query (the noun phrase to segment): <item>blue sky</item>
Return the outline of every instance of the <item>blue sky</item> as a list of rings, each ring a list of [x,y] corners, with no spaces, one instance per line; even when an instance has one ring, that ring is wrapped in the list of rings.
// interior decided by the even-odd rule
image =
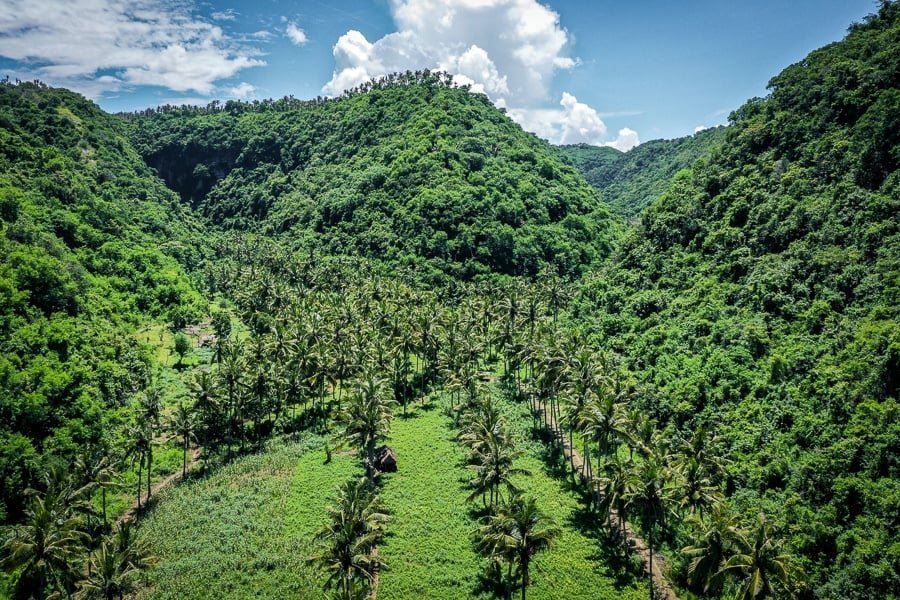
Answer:
[[[80,91],[109,111],[132,110],[164,103],[205,103],[212,99],[331,95],[370,77],[408,68],[443,68],[487,95],[527,129],[558,143],[589,142],[627,149],[639,141],[692,134],[696,128],[724,123],[729,112],[751,97],[765,94],[767,80],[814,49],[842,38],[849,24],[876,10],[875,0],[624,1],[620,0],[228,0],[3,0],[0,4],[0,75],[40,80]]]

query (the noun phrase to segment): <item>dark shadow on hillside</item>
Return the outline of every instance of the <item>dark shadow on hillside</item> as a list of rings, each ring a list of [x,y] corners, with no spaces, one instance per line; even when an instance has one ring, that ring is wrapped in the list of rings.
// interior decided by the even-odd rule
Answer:
[[[495,561],[489,561],[489,565],[479,575],[476,584],[472,589],[471,594],[472,597],[488,597],[502,599],[512,598],[515,591],[515,583],[505,576],[503,572],[504,567],[499,563]]]
[[[606,527],[603,517],[585,507],[579,507],[570,514],[566,521],[569,526],[578,531],[583,535],[595,542],[594,551],[588,558],[605,566],[605,575],[613,580],[616,588],[620,590],[632,586],[643,581],[640,564],[634,561],[631,554],[623,544],[620,537]]]

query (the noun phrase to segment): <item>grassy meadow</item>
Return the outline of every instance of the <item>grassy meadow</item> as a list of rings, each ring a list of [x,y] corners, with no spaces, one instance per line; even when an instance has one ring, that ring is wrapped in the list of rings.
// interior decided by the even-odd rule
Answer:
[[[317,551],[311,539],[325,521],[325,508],[339,483],[361,471],[355,456],[337,451],[326,465],[322,438],[305,433],[299,442],[274,442],[263,452],[242,458],[205,478],[199,475],[159,494],[159,503],[141,524],[140,533],[160,560],[140,598],[152,599],[194,599],[266,597],[322,598],[321,578],[305,560]],[[469,470],[464,466],[465,453],[455,441],[452,421],[437,404],[412,409],[408,417],[395,417],[389,443],[397,451],[399,471],[383,476],[382,497],[391,514],[387,537],[379,551],[389,567],[380,576],[378,595],[382,599],[495,597],[489,583],[482,577],[486,561],[475,552],[470,538],[477,524],[481,502],[466,503]],[[533,567],[529,598],[645,598],[646,584],[626,574],[628,569],[606,566],[615,553],[607,553],[580,506],[576,493],[571,490],[542,443],[532,438],[527,407],[501,402],[515,428],[521,455],[517,464],[531,473],[516,480],[525,493],[537,496],[541,507],[563,530],[552,550],[538,556]]]

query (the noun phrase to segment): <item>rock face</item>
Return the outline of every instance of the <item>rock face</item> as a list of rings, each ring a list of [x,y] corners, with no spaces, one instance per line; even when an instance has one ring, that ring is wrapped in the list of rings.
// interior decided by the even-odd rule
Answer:
[[[387,446],[383,446],[376,449],[374,465],[378,471],[392,473],[397,471],[397,466],[396,455],[393,449]]]

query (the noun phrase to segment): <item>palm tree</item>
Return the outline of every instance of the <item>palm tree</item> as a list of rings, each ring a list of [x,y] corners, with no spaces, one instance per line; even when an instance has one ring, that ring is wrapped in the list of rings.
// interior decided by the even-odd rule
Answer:
[[[139,399],[139,411],[142,417],[152,422],[155,426],[159,426],[162,410],[164,393],[162,387],[155,383],[152,383],[141,395]]]
[[[150,467],[150,460],[153,442],[153,435],[150,424],[147,422],[131,423],[126,432],[126,456],[137,462],[138,467],[137,490],[137,508],[140,509],[141,505],[141,494],[143,467],[146,459],[148,463],[147,468],[149,473]]]
[[[200,369],[194,374],[194,379],[191,383],[191,389],[194,400],[194,407],[200,426],[200,439],[202,444],[211,444],[218,440],[220,430],[221,406],[219,402],[215,382],[211,373],[208,369]]]
[[[694,457],[679,456],[675,462],[675,471],[678,476],[681,497],[680,502],[680,508],[687,509],[692,513],[698,510],[702,518],[705,510],[708,510],[717,503],[720,497],[719,490],[708,477],[702,464]]]
[[[228,451],[230,455],[232,441],[235,433],[239,433],[241,446],[243,447],[243,422],[240,410],[240,391],[243,383],[244,371],[243,348],[240,342],[236,340],[232,340],[224,344],[223,359],[218,370],[218,376],[225,390],[228,412],[230,413],[229,438],[227,446]]]
[[[614,511],[618,514],[621,539],[625,542],[625,533],[626,511],[628,500],[635,494],[636,482],[633,472],[633,464],[630,460],[626,461],[614,455],[611,459],[604,464],[604,476],[594,480],[593,484],[598,494],[598,508],[606,517],[610,524],[610,529],[613,530],[612,516]]]
[[[374,551],[382,539],[388,516],[381,505],[380,499],[366,478],[346,482],[339,487],[336,500],[327,508],[329,521],[316,535],[315,540],[326,545],[322,552],[311,559],[327,572],[326,589],[336,591],[339,598],[347,599],[366,598],[375,573],[385,565]]]
[[[377,443],[386,438],[389,431],[394,401],[388,390],[386,381],[376,377],[370,373],[366,378],[357,383],[342,414],[342,420],[344,424],[344,436],[347,442],[356,449],[363,459],[367,477],[371,479],[374,474],[374,456]]]
[[[191,441],[195,441],[196,425],[196,419],[193,407],[182,401],[171,416],[169,426],[171,432],[176,436],[180,438],[183,452],[183,467],[182,478],[186,475],[187,454],[190,448]]]
[[[478,530],[479,546],[488,554],[510,561],[515,564],[521,579],[521,599],[525,600],[527,588],[529,584],[530,565],[535,555],[550,548],[560,531],[546,514],[538,509],[534,498],[524,498],[516,493],[498,510],[497,514],[489,516],[486,523]]]
[[[715,480],[719,479],[725,475],[729,461],[716,451],[719,445],[718,436],[712,434],[706,426],[701,424],[696,427],[692,433],[690,438],[681,444],[679,450],[685,456],[696,460],[702,470],[710,479]]]
[[[490,500],[489,505],[493,507],[500,498],[500,490],[503,486],[513,495],[518,491],[512,482],[512,475],[528,475],[528,470],[513,467],[514,461],[520,454],[512,450],[510,441],[504,431],[499,435],[489,435],[472,448],[469,457],[470,468],[475,469],[476,475],[469,483],[473,491],[467,498],[469,502],[488,493]]]
[[[590,396],[580,412],[577,424],[583,433],[586,442],[591,441],[597,445],[598,455],[604,459],[608,459],[611,455],[615,455],[619,440],[628,440],[628,422],[625,416],[624,405],[615,401],[615,397],[604,387],[603,391]]]
[[[652,600],[654,593],[653,570],[654,535],[656,528],[665,527],[666,515],[669,509],[671,493],[670,486],[670,474],[655,453],[645,458],[636,465],[635,475],[636,479],[634,489],[629,498],[627,505],[634,508],[646,528],[647,537],[650,556],[649,561],[650,595]]]
[[[688,521],[698,533],[697,541],[681,550],[682,554],[690,559],[688,570],[688,583],[701,589],[704,593],[708,593],[719,586],[722,579],[718,571],[726,559],[729,550],[740,535],[736,518],[730,512],[725,504],[720,502],[714,505],[706,518],[693,517]]]
[[[87,486],[92,491],[96,488],[101,489],[101,501],[103,524],[104,528],[108,525],[107,512],[107,490],[113,488],[121,486],[121,479],[114,463],[107,450],[103,449],[99,453],[88,452],[76,458],[75,470],[78,475],[80,485]]]
[[[145,445],[144,454],[147,465],[146,475],[147,495],[148,501],[152,493],[151,483],[153,451],[153,445],[152,441],[156,431],[160,426],[160,422],[163,404],[163,390],[160,385],[153,383],[148,387],[140,398],[139,417],[143,422],[147,429],[147,434],[151,441]]]
[[[574,356],[569,357],[565,369],[563,392],[566,400],[566,405],[563,420],[569,431],[569,446],[574,449],[573,435],[575,430],[581,428],[582,413],[590,397],[595,395],[605,378],[604,370],[590,351],[582,347]],[[590,455],[587,437],[584,442],[582,470],[587,469],[590,462]]]
[[[796,588],[804,584],[804,576],[802,571],[796,564],[793,556],[784,551],[784,540],[774,537],[772,527],[763,513],[759,513],[755,528],[748,535],[740,534],[733,537],[737,552],[728,558],[719,570],[717,576],[732,574],[743,578],[740,582],[736,600],[753,600],[765,598],[782,598],[795,596]]]
[[[9,573],[18,572],[18,587],[25,597],[44,598],[48,585],[61,593],[69,593],[85,546],[89,539],[88,535],[81,530],[81,520],[62,500],[70,494],[49,491],[47,494],[32,493],[24,524],[16,527],[0,550],[0,568]]]
[[[128,532],[123,535],[123,530],[130,531],[128,523],[126,521],[116,533],[103,539],[97,551],[90,559],[90,565],[87,576],[79,582],[79,588],[75,598],[87,600],[121,600],[125,595],[134,591],[137,587],[138,579],[149,566],[151,561],[143,548],[131,541],[131,536]]]
[[[147,569],[155,563],[156,558],[151,555],[148,547],[145,541],[136,539],[134,533],[133,522],[129,521],[122,521],[117,527],[111,538],[115,543],[116,551],[124,562],[127,562],[136,568],[142,571]]]

